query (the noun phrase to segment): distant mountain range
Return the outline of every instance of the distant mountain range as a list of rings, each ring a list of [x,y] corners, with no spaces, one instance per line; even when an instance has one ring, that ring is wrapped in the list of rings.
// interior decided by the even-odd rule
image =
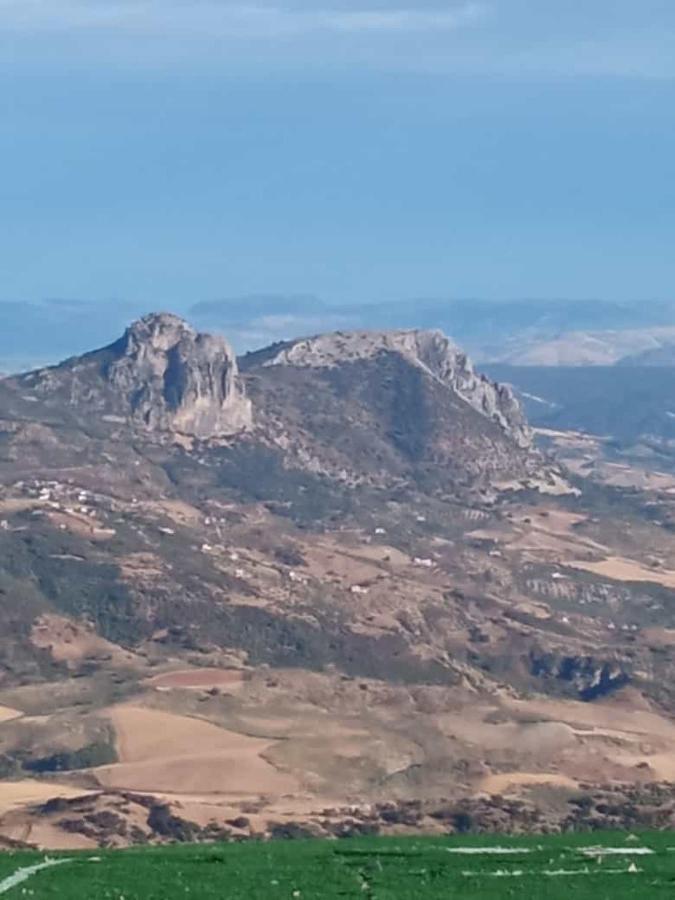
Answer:
[[[421,479],[433,467],[435,484],[458,488],[482,480],[521,478],[535,474],[542,463],[531,448],[531,435],[512,392],[475,373],[465,353],[439,331],[339,332],[280,343],[237,359],[223,337],[198,333],[173,314],[151,314],[134,323],[118,341],[99,350],[0,383],[0,402],[21,419],[40,414],[88,433],[95,429],[100,440],[108,439],[124,425],[166,441],[178,433],[184,441],[235,440],[230,451],[234,459],[241,452],[262,467],[257,479],[265,479],[268,467],[293,469],[334,481],[341,489],[345,484],[381,486],[395,479]]]
[[[522,366],[556,366],[561,367],[586,366],[641,365],[670,366],[675,363],[675,327],[670,326],[648,328],[598,331],[580,331],[564,332],[554,337],[540,337],[527,334],[508,339],[500,348],[484,348],[480,355],[481,361]]]
[[[398,302],[367,302],[356,304],[328,304],[313,295],[260,295],[233,296],[222,300],[198,302],[176,310],[205,330],[225,333],[240,353],[297,336],[337,330],[440,329],[462,345],[479,361],[527,365],[610,365],[641,354],[655,352],[647,364],[668,364],[670,351],[661,349],[675,346],[675,302],[620,302],[597,300],[557,300],[523,299],[496,301],[476,299],[416,299]],[[49,300],[40,303],[0,302],[0,371],[19,371],[47,364],[111,341],[129,320],[148,311],[142,302]]]

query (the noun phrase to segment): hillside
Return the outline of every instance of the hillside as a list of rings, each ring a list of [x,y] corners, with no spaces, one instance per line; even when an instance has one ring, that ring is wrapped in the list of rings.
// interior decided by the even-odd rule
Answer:
[[[188,822],[193,836],[266,834],[276,824],[307,822],[325,808],[335,829],[347,819],[346,808],[518,793],[548,811],[550,789],[570,797],[608,780],[652,786],[672,778],[675,701],[672,616],[675,588],[672,494],[600,489],[539,452],[512,391],[476,373],[463,351],[438,332],[347,332],[285,342],[236,360],[225,341],[199,334],[177,318],[159,314],[134,323],[116,343],[54,367],[0,381],[0,803],[0,836],[35,845],[88,847],[162,839],[162,815]]]
[[[664,366],[635,365],[607,367],[532,367],[487,366],[492,376],[511,384],[519,395],[532,425],[542,428],[581,431],[608,438],[622,451],[638,450],[643,445],[662,459],[665,465],[675,452],[675,368]]]

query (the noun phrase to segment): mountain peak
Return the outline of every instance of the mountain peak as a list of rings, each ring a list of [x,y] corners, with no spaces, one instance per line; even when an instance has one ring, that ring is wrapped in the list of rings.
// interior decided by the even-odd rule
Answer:
[[[67,400],[70,407],[88,415],[126,419],[130,425],[150,432],[179,434],[206,440],[233,435],[249,428],[252,423],[251,405],[246,397],[238,372],[236,356],[224,338],[197,332],[180,317],[166,313],[152,313],[132,323],[119,340],[109,346],[69,360],[62,364],[24,376],[24,384],[34,388],[46,399]]]
[[[147,344],[159,350],[167,350],[185,338],[194,337],[196,331],[184,320],[175,314],[160,312],[146,315],[132,323],[125,332],[124,339],[127,343],[132,345]]]
[[[460,352],[454,343],[439,330],[409,329],[411,330],[393,330],[371,331],[363,330],[330,332],[290,341],[277,348],[277,352],[266,361],[267,366],[280,364],[319,368],[330,367],[346,362],[375,357],[381,353],[394,352],[403,355],[412,360],[419,360],[430,347],[436,347]]]
[[[133,419],[155,429],[173,431],[205,439],[223,436],[243,430],[251,425],[251,408],[239,381],[236,356],[224,338],[197,332],[177,315],[157,313],[143,317],[130,326],[120,342],[113,346],[117,351],[116,357],[106,369],[107,380],[116,391],[127,399]]]
[[[510,388],[493,382],[486,376],[476,373],[466,353],[440,330],[412,330],[334,332],[288,342],[268,352],[262,366],[268,367],[281,365],[305,368],[333,368],[340,365],[374,359],[385,354],[396,354],[446,387],[483,415],[495,422],[522,448],[531,446],[532,438],[519,404]]]

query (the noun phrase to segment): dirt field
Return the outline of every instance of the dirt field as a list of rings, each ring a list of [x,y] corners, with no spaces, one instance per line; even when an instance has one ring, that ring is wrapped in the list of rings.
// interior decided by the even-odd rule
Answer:
[[[20,717],[24,714],[17,710],[8,707],[0,706],[0,722],[6,722]]]
[[[675,647],[675,629],[657,628],[649,628],[643,630],[642,634],[652,645],[664,647]]]
[[[235,670],[222,670],[210,668],[198,669],[186,669],[160,674],[149,679],[145,682],[148,686],[158,688],[172,688],[195,689],[225,688],[229,691],[241,688],[244,680],[243,672]]]
[[[621,557],[613,556],[601,561],[592,562],[581,560],[576,560],[565,563],[570,567],[589,572],[617,581],[634,582],[648,582],[662,585],[666,587],[675,589],[675,571],[664,569],[655,569],[649,568],[633,560]]]
[[[42,782],[31,779],[16,781],[0,781],[0,814],[35,803],[43,803],[50,799],[58,797],[70,798],[82,796],[92,792],[75,787],[54,782]]]
[[[566,776],[555,773],[543,773],[511,772],[502,774],[495,774],[488,776],[481,782],[479,790],[490,794],[501,794],[507,792],[511,788],[546,784],[575,790],[579,785],[576,781]]]
[[[648,765],[653,775],[659,780],[666,781],[675,781],[675,751],[671,751],[652,755],[618,755],[612,760],[621,765],[631,767]]]
[[[648,710],[640,710],[629,704],[622,706],[619,698],[614,702],[589,704],[578,701],[549,699],[540,697],[527,700],[502,699],[503,705],[511,713],[523,717],[536,715],[542,718],[564,722],[577,729],[591,733],[609,730],[616,735],[620,734],[627,737],[643,736],[675,743],[675,723],[665,716]]]
[[[281,794],[299,790],[299,784],[295,778],[278,770],[263,758],[263,754],[274,747],[274,743],[223,729],[202,720],[129,705],[120,705],[106,711],[116,731],[119,763],[93,770],[103,786],[148,791],[168,791],[176,793],[211,793],[244,795]]]

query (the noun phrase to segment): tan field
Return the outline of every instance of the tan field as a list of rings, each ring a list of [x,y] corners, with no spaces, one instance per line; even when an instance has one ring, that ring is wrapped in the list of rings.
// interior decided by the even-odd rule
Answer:
[[[604,560],[593,562],[578,560],[571,561],[566,563],[570,567],[590,572],[613,580],[629,582],[648,582],[662,585],[671,588],[675,588],[675,571],[663,569],[651,569],[636,561],[621,557],[612,556]]]
[[[6,722],[20,717],[24,714],[17,710],[8,707],[0,706],[0,722]]]
[[[647,628],[642,631],[643,636],[653,645],[667,647],[675,647],[675,629],[659,628]]]
[[[540,785],[550,785],[574,790],[578,787],[578,783],[569,777],[555,773],[544,773],[510,772],[511,773],[497,774],[488,776],[481,782],[479,790],[486,793],[493,794],[505,793],[511,788]]]
[[[494,541],[509,551],[516,552],[528,558],[543,559],[566,564],[566,560],[581,556],[585,553],[610,553],[609,548],[576,531],[575,527],[587,522],[587,517],[550,507],[543,516],[540,509],[526,507],[520,507],[507,526],[503,524],[498,528],[483,528],[471,531],[467,537]]]
[[[528,700],[503,699],[502,704],[509,712],[521,716],[537,715],[543,719],[549,719],[564,722],[586,735],[601,734],[608,731],[629,741],[643,736],[668,742],[675,742],[675,721],[664,715],[649,710],[635,709],[633,705],[609,702],[592,704],[571,700],[559,700],[539,697]]]
[[[83,850],[92,849],[98,846],[96,841],[79,834],[70,834],[49,821],[32,818],[24,813],[9,814],[3,823],[3,835],[15,841],[27,842],[45,849],[74,850]]]
[[[151,512],[155,512],[166,515],[179,525],[194,525],[200,522],[203,518],[203,513],[195,507],[185,501],[174,499],[172,500],[166,500],[143,504],[143,508]]]
[[[675,781],[675,750],[671,751],[650,755],[618,755],[611,760],[622,766],[632,767],[647,765],[651,771],[653,777],[662,781]]]
[[[159,688],[177,688],[201,690],[213,688],[227,688],[227,690],[235,690],[242,687],[244,679],[244,673],[237,670],[222,670],[210,668],[201,668],[199,669],[184,669],[160,674],[146,680],[146,684],[150,687]]]
[[[61,797],[66,798],[72,798],[91,793],[80,788],[54,782],[43,782],[31,779],[26,779],[18,781],[0,781],[0,814],[32,804],[44,803],[48,800]]]
[[[93,770],[103,786],[138,790],[245,795],[270,793],[281,794],[299,790],[298,779],[277,770],[262,755],[274,747],[274,743],[229,731],[202,720],[129,705],[122,705],[106,711],[116,731],[119,763]]]

